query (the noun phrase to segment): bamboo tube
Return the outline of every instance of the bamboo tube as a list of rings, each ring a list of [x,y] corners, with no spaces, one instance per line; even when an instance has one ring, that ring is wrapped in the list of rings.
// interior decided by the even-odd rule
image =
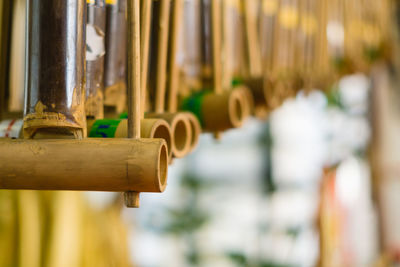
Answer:
[[[217,132],[241,126],[244,121],[246,114],[242,112],[246,110],[245,103],[247,100],[241,89],[235,88],[232,90],[223,90],[222,83],[222,76],[221,64],[222,60],[220,52],[221,46],[221,28],[220,30],[221,14],[220,1],[212,1],[202,0],[201,5],[202,32],[203,46],[202,54],[203,76],[203,87],[207,88],[211,79],[212,81],[213,91],[206,90],[195,93],[182,101],[181,106],[181,110],[189,111],[195,114],[199,120],[204,130],[210,132]],[[212,69],[211,76],[209,72],[210,65]]]
[[[151,73],[156,73],[155,79],[150,80],[150,94],[154,103],[153,112],[146,113],[146,118],[157,118],[166,120],[170,125],[172,133],[172,153],[174,157],[180,158],[185,156],[190,151],[191,135],[192,135],[191,131],[192,129],[188,118],[180,113],[165,113],[166,85],[167,58],[168,56],[168,36],[169,28],[170,6],[170,0],[161,0],[153,3],[152,42],[150,68]]]
[[[86,120],[84,108],[85,82],[85,26],[86,2],[82,0],[39,0],[28,2],[28,49],[27,92],[24,122],[24,136],[32,137],[38,132],[52,130],[63,130],[77,137],[86,137]]]
[[[140,52],[141,54],[140,45],[140,5],[139,0],[128,0],[127,5],[127,64],[128,62],[127,72],[128,116],[128,138],[135,139],[140,139],[141,131],[140,127],[141,125],[141,86],[140,77],[141,73]],[[124,194],[125,204],[127,207],[134,208],[139,208],[139,190],[126,190]],[[168,155],[168,150],[165,154]],[[166,160],[168,162],[168,156]]]
[[[141,19],[142,26],[141,37],[141,105],[141,119],[141,138],[161,138],[165,140],[168,146],[168,150],[169,158],[172,159],[172,132],[171,128],[168,123],[164,120],[160,119],[144,119],[144,114],[147,109],[146,106],[146,100],[148,72],[149,46],[150,38],[151,22],[151,18],[152,0],[142,0],[141,11],[142,16]]]
[[[0,119],[4,119],[4,114],[7,110],[6,99],[6,88],[8,88],[8,79],[7,79],[9,67],[9,56],[10,40],[9,36],[11,27],[10,26],[11,22],[12,6],[13,1],[9,0],[0,1]]]
[[[88,120],[87,124],[88,126],[88,136],[92,138],[127,138],[128,123],[126,119],[103,119],[101,120]],[[172,158],[172,136],[171,129],[169,125],[165,120],[159,119],[145,119],[141,121],[141,138],[159,138],[164,139],[167,145],[169,158]],[[1,123],[0,126],[0,138],[2,133]]]
[[[168,94],[168,111],[171,113],[177,112],[177,108],[178,104],[177,102],[179,81],[179,68],[177,62],[177,58],[178,50],[180,49],[179,44],[180,35],[181,31],[182,12],[183,6],[183,0],[173,0],[172,18],[170,26],[169,49],[169,65]]]
[[[253,78],[255,77],[259,78],[262,74],[261,56],[261,52],[259,36],[257,29],[258,18],[259,2],[258,0],[241,0],[242,5],[244,14],[243,16],[244,20],[244,24],[245,34],[244,38],[246,41],[246,45],[247,63],[249,71],[249,77]]]
[[[105,45],[104,41],[106,28],[106,17],[105,0],[98,0],[87,4],[87,20],[86,31],[87,35],[86,40],[87,45],[86,60],[86,93],[85,108],[86,116],[91,118],[100,119],[104,118],[104,65]]]
[[[25,64],[25,54],[26,34],[25,30],[26,22],[26,0],[17,0],[13,2],[13,11],[11,39],[10,63],[9,82],[9,88],[8,111],[15,112],[22,112],[24,103],[24,86]]]
[[[105,111],[111,110],[111,113],[122,113],[126,106],[126,52],[127,54],[126,45],[126,0],[121,0],[117,1],[107,1],[106,10],[106,45],[104,83],[105,87],[104,98]]]
[[[220,94],[223,92],[222,81],[221,57],[221,29],[220,25],[221,21],[221,0],[211,0],[211,18],[212,50],[211,48],[212,53],[213,67],[212,66],[213,72],[213,89],[216,94]]]
[[[241,89],[236,88],[235,90],[226,91],[222,94],[216,95],[209,91],[199,92],[184,100],[182,104],[182,109],[194,113],[199,120],[204,131],[211,132],[224,131],[231,128],[235,128],[239,127],[243,124],[245,117],[244,95]]]
[[[147,89],[148,73],[149,50],[150,42],[151,20],[152,0],[141,0],[141,41],[141,107],[142,109],[141,114],[141,118],[144,119],[144,114],[147,109],[146,108]]]
[[[156,67],[157,65],[156,78],[156,84],[155,88],[156,92],[155,101],[155,107],[154,109],[156,113],[161,113],[165,111],[166,80],[167,63],[168,41],[168,35],[170,8],[170,0],[160,0],[160,11],[159,24],[157,25],[158,33],[158,45],[156,61],[157,60]]]
[[[150,113],[146,114],[146,118],[160,118],[165,120],[170,126],[172,134],[172,152],[173,156],[177,158],[181,158],[185,156],[190,152],[191,148],[191,142],[192,130],[190,122],[187,116],[180,112],[178,113]]]
[[[189,112],[184,112],[183,114],[188,118],[191,128],[191,134],[192,132],[191,139],[190,148],[188,153],[192,152],[196,147],[197,147],[202,130],[199,120],[197,118],[193,113]]]
[[[122,192],[126,191],[143,192],[163,192],[166,186],[167,178],[168,154],[166,145],[164,140],[156,139],[143,139],[137,140],[121,139],[45,140],[0,139],[0,164],[2,172],[0,179],[0,189],[64,190],[105,191]]]

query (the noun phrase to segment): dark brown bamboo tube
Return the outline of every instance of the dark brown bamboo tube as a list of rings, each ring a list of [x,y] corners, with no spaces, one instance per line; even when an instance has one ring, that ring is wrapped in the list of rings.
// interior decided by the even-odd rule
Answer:
[[[105,65],[104,82],[105,86],[104,99],[104,103],[106,110],[110,110],[115,113],[120,113],[126,108],[126,59],[127,55],[126,40],[127,25],[126,16],[126,10],[127,0],[120,0],[106,5],[106,44]]]
[[[86,0],[38,0],[29,2],[28,11],[28,41],[27,92],[24,122],[24,135],[31,138],[36,132],[51,129],[67,130],[78,138],[86,135],[86,120],[84,108],[85,82],[85,33],[86,11]]]
[[[91,118],[100,119],[104,117],[104,65],[105,45],[104,41],[106,28],[106,17],[105,0],[98,0],[93,3],[87,3],[87,24],[86,28],[87,34],[86,40],[87,46],[86,63],[87,61],[86,70],[86,97],[85,108],[86,116]]]
[[[141,135],[141,88],[140,77],[141,73],[140,70],[141,66],[140,59],[140,5],[139,0],[128,0],[127,3],[127,67],[127,83],[128,105],[128,138],[135,139],[140,139]],[[135,208],[139,207],[139,191],[130,190],[125,192],[125,203],[128,207]]]
[[[7,112],[6,101],[6,88],[8,88],[8,80],[9,64],[10,32],[10,28],[12,9],[12,0],[4,0],[0,2],[0,119],[4,119],[4,113]]]
[[[0,189],[65,190],[106,191],[121,192],[125,191],[146,192],[162,192],[166,187],[168,161],[167,148],[164,141],[159,139],[143,139],[139,140],[119,139],[89,139],[79,140],[32,140],[10,139],[0,139],[0,168],[2,172],[0,179]]]

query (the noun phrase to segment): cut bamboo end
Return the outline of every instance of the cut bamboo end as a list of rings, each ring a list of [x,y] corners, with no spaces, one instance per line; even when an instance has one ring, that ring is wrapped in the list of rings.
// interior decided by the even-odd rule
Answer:
[[[188,118],[182,113],[161,113],[159,114],[155,113],[146,114],[146,118],[159,118],[163,119],[168,122],[171,128],[172,136],[172,151],[173,157],[181,158],[187,155],[190,151],[191,147],[191,143],[192,129]]]
[[[227,91],[220,95],[212,94],[205,95],[203,102],[202,109],[203,127],[205,131],[213,132],[222,131],[233,128],[237,128],[241,126],[246,118],[245,110],[246,112],[245,101],[241,90],[236,89],[230,90],[232,91]]]
[[[99,139],[91,138],[82,140],[32,140],[10,139],[0,139],[0,189],[65,190],[90,191],[131,192],[164,192],[167,183],[168,151],[165,141],[161,139],[140,139],[136,140],[124,139]]]
[[[198,119],[193,113],[189,112],[184,112],[183,114],[187,117],[190,123],[192,133],[191,140],[191,144],[189,153],[192,152],[197,147],[202,130],[201,125]]]
[[[157,138],[164,139],[166,142],[168,150],[168,155],[170,160],[172,157],[172,131],[170,125],[163,119],[142,119],[141,122],[141,137],[144,138]]]
[[[139,208],[140,206],[140,193],[138,192],[124,192],[124,199],[125,205],[129,208]]]

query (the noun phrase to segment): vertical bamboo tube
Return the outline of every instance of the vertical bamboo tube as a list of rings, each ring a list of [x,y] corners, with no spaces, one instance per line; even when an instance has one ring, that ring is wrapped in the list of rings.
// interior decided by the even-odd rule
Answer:
[[[25,33],[26,19],[26,0],[17,0],[13,2],[13,10],[12,21],[10,61],[9,85],[8,112],[18,112],[22,113],[24,104],[24,91],[25,57],[26,31]]]
[[[172,135],[172,150],[173,156],[180,158],[186,155],[190,150],[191,126],[187,117],[180,113],[171,113],[165,112],[165,106],[167,79],[168,40],[170,13],[170,0],[162,0],[153,2],[153,11],[152,34],[150,65],[150,72],[155,74],[155,79],[151,79],[149,85],[152,98],[154,105],[152,109],[154,112],[146,114],[146,118],[160,118],[166,120],[171,127]]]
[[[165,110],[166,81],[167,63],[168,41],[168,32],[170,9],[170,0],[160,0],[160,16],[159,25],[155,28],[159,29],[158,36],[158,45],[157,54],[156,61],[157,59],[156,68],[156,82],[155,89],[156,93],[155,98],[155,105],[154,109],[156,113],[163,113]]]
[[[212,53],[212,57],[213,67],[212,65],[213,73],[213,89],[216,94],[220,94],[223,92],[222,81],[221,57],[221,29],[220,25],[221,21],[221,0],[211,0],[211,28],[212,50],[211,48]]]
[[[180,49],[179,45],[179,41],[181,29],[183,2],[182,0],[173,0],[172,19],[170,25],[171,25],[170,30],[169,61],[169,68],[168,91],[168,111],[171,113],[177,112],[177,103],[179,80],[179,68],[177,62],[177,58],[178,50]]]
[[[126,108],[126,22],[126,0],[121,0],[117,1],[107,1],[106,10],[106,45],[105,64],[104,83],[105,87],[104,98],[105,112],[116,113],[120,113]]]
[[[85,40],[86,0],[37,0],[28,2],[28,42],[27,91],[24,124],[24,136],[33,137],[37,132],[56,131],[63,131],[76,137],[82,137],[86,135],[86,120],[84,108],[85,82]]]
[[[179,76],[180,75],[177,61],[177,57],[180,41],[181,36],[180,35],[182,29],[181,24],[182,19],[183,15],[182,11],[183,7],[183,0],[174,0],[172,3],[172,18],[170,24],[169,48],[168,69],[168,98],[167,100],[168,112],[172,114],[177,112],[178,108],[178,98]],[[191,137],[190,135],[190,148],[187,152],[193,151],[196,146],[197,146],[201,132],[201,127],[200,123],[196,117],[192,113],[186,112],[183,115],[185,116],[187,121],[189,121]]]
[[[100,119],[104,117],[104,71],[104,66],[105,44],[104,42],[106,26],[106,17],[105,0],[99,0],[87,4],[87,27],[86,25],[87,36],[86,41],[88,50],[86,53],[87,68],[86,66],[86,95],[85,108],[86,116],[91,118]]]
[[[0,1],[0,119],[3,119],[5,111],[7,111],[6,106],[6,90],[5,90],[8,86],[7,78],[9,58],[9,48],[10,42],[9,37],[10,29],[10,25],[12,1],[8,0]]]
[[[140,12],[140,5],[139,0],[128,0],[127,7],[128,12],[127,21],[127,53],[128,57],[127,80],[128,102],[128,138],[137,139],[141,137],[140,127],[141,119],[141,101],[140,94],[141,90],[140,75]],[[125,204],[129,207],[135,208],[139,207],[139,192],[125,192],[124,196],[125,200]]]
[[[142,119],[144,118],[144,114],[147,109],[146,108],[147,89],[148,73],[149,54],[150,38],[151,24],[151,20],[152,0],[141,0],[141,59],[141,104],[142,112],[141,110]]]
[[[201,123],[203,130],[214,133],[241,126],[246,117],[245,96],[241,89],[235,88],[232,90],[224,90],[222,83],[222,71],[221,66],[222,62],[221,51],[222,47],[221,42],[221,1],[202,0],[200,9],[201,17],[201,26],[202,50],[201,52],[202,68],[203,91],[197,92],[182,101],[181,108],[191,112],[197,116]],[[211,88],[213,90],[206,90]]]
[[[258,78],[262,75],[261,56],[261,52],[259,36],[258,31],[258,22],[259,0],[242,0],[244,24],[245,34],[244,38],[246,42],[247,65],[248,65],[249,76],[253,78]]]

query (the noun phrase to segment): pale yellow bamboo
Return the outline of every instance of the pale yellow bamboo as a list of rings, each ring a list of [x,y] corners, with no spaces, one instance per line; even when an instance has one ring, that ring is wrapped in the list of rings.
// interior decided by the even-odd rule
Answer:
[[[141,97],[140,68],[141,70],[140,55],[140,5],[139,0],[128,0],[127,8],[128,12],[127,21],[128,21],[127,52],[128,59],[127,74],[128,80],[127,84],[128,98],[128,138],[139,139],[141,135]],[[125,203],[127,207],[132,207],[134,208],[139,207],[139,190],[125,190]]]
[[[222,83],[222,78],[221,55],[221,25],[221,0],[211,0],[211,22],[212,44],[213,76],[213,82],[214,92],[217,94],[222,94],[223,90]]]
[[[166,188],[168,157],[166,143],[161,139],[140,139],[136,140],[111,138],[107,139],[101,139],[91,138],[80,140],[75,139],[39,140],[7,139],[0,139],[0,168],[2,172],[0,179],[0,189],[64,190],[88,191],[137,192],[162,192]]]
[[[169,66],[169,79],[168,88],[169,92],[168,97],[168,111],[172,113],[177,111],[177,107],[178,103],[177,102],[179,82],[179,78],[180,74],[179,71],[179,67],[177,63],[177,53],[179,48],[180,50],[179,43],[181,28],[182,16],[183,0],[173,0],[173,7],[172,26],[170,36],[170,42],[169,55],[170,59]]]
[[[141,101],[140,94],[141,89],[140,78],[140,9],[139,0],[128,0],[128,34],[127,38],[128,66],[127,76],[128,76],[127,86],[128,96],[128,138],[140,139],[140,120],[141,119],[140,110]]]

